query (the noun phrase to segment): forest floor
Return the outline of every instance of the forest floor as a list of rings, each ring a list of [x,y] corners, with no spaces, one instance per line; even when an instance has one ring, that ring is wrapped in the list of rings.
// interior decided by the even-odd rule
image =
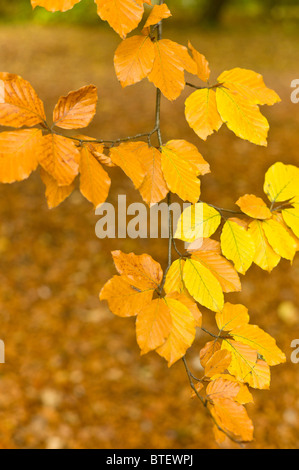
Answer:
[[[85,201],[77,190],[59,207],[49,212],[44,196],[44,187],[36,172],[26,182],[0,186],[0,335],[6,345],[6,363],[0,367],[0,448],[216,448],[210,419],[199,402],[191,398],[188,382],[181,360],[168,370],[165,360],[153,353],[140,357],[135,337],[134,320],[115,318],[97,297],[101,287],[115,272],[110,254],[113,249],[149,253],[166,267],[167,240],[98,240],[95,235],[95,225],[98,219],[91,204]],[[165,31],[166,36],[185,44],[188,39],[209,59],[214,80],[222,70],[239,66],[263,73],[266,83],[280,94],[283,103],[263,110],[271,125],[268,148],[261,148],[240,140],[224,127],[204,144],[185,123],[183,111],[188,90],[174,103],[162,101],[162,139],[182,138],[195,143],[211,166],[212,174],[202,178],[202,199],[221,207],[234,208],[234,201],[247,192],[261,196],[265,171],[276,161],[298,165],[299,106],[290,102],[291,81],[298,77],[299,37],[292,32],[276,28],[254,31],[239,27],[236,31],[202,32],[198,30]],[[99,93],[98,113],[87,135],[108,139],[130,135],[151,129],[154,118],[154,89],[146,81],[122,91],[114,74],[112,57],[119,40],[114,33],[99,29],[68,26],[0,25],[0,70],[20,75],[29,80],[45,103],[48,116],[60,96],[89,83],[97,85]],[[247,407],[255,426],[255,440],[248,448],[299,448],[299,365],[290,363],[291,341],[299,336],[299,256],[292,265],[284,260],[270,275],[254,266],[243,279],[243,292],[226,297],[231,301],[243,303],[249,308],[252,323],[258,324],[277,339],[278,345],[286,352],[287,364],[272,368],[271,391],[253,391],[255,404]],[[119,169],[111,169],[113,182],[109,202],[116,201],[117,194],[128,194],[128,203],[139,199],[130,182]],[[200,374],[199,350],[208,338],[201,332],[186,357],[194,373]],[[213,315],[204,310],[204,325],[213,329]]]

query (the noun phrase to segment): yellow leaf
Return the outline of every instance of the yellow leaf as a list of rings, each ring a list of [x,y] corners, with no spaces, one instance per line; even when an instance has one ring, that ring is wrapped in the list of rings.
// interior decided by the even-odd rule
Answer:
[[[231,340],[225,339],[222,343],[222,349],[225,349],[231,352],[232,356],[232,360],[228,370],[233,375],[241,382],[247,382],[251,387],[261,389],[269,389],[270,383],[270,369],[268,364],[264,361],[258,359],[258,355],[256,350],[245,344]]]
[[[73,8],[75,4],[79,3],[81,1],[79,0],[31,0],[32,7],[34,8],[38,6],[39,6],[43,7],[49,11],[53,12],[58,11],[64,12]]]
[[[174,237],[188,242],[192,242],[197,239],[210,237],[217,229],[221,222],[221,215],[217,210],[205,203],[197,203],[186,208],[181,215],[179,219]]]
[[[291,202],[292,206],[291,208],[286,209],[282,210],[282,214],[284,221],[288,227],[292,230],[296,237],[299,238],[299,198],[297,198],[297,200]]]
[[[172,101],[176,99],[181,93],[185,85],[184,70],[193,71],[196,66],[193,60],[189,55],[186,47],[179,44],[168,39],[163,39],[154,43],[155,47],[155,58],[153,68],[148,77],[149,81],[153,83],[158,88],[159,88],[166,98]]]
[[[143,181],[146,174],[146,169],[140,162],[138,155],[140,149],[143,149],[145,142],[131,142],[129,143],[123,143],[116,147],[112,147],[110,150],[110,156],[113,163],[121,168],[132,181],[136,189],[140,187]]]
[[[94,0],[97,5],[97,11],[102,20],[107,21],[112,28],[124,39],[128,33],[137,27],[142,18],[144,10],[143,5],[143,0]]]
[[[262,222],[258,220],[253,220],[249,225],[249,232],[253,241],[255,245],[255,253],[253,261],[257,265],[264,270],[271,272],[273,268],[277,266],[281,258],[272,248],[267,239],[265,235]]]
[[[182,293],[185,289],[185,287],[183,281],[183,270],[185,262],[185,261],[181,259],[176,259],[171,265],[168,271],[167,272],[164,287],[164,289],[167,294],[173,292],[177,292]]]
[[[277,347],[276,342],[271,336],[255,325],[244,324],[239,326],[235,327],[230,331],[230,335],[237,341],[250,346],[251,348],[256,349],[259,354],[264,358],[267,363],[271,366],[277,365],[286,361],[285,354]]]
[[[179,196],[183,201],[197,202],[200,194],[200,180],[196,177],[204,171],[207,172],[208,165],[200,154],[195,146],[183,140],[170,140],[167,144],[162,146],[162,169],[168,188]]]
[[[195,338],[195,320],[189,309],[181,302],[171,297],[166,296],[165,301],[169,309],[171,317],[171,328],[170,333],[164,344],[157,349],[157,353],[166,359],[169,367],[178,360],[185,355],[186,351],[192,344]]]
[[[40,175],[42,180],[46,187],[45,195],[47,200],[47,202],[49,209],[55,208],[62,202],[71,194],[75,187],[74,183],[67,186],[59,186],[53,177],[46,172],[43,168],[41,168]]]
[[[229,84],[231,89],[242,95],[251,102],[258,105],[273,105],[281,101],[281,100],[275,91],[266,87],[262,75],[250,70],[239,68],[235,68],[231,70],[223,72],[217,79],[219,83]]]
[[[161,164],[161,154],[159,150],[154,147],[149,147],[145,142],[143,146],[138,147],[138,158],[141,164],[145,170],[145,176],[143,181],[140,187],[139,186],[139,191],[144,201],[150,206],[154,204],[159,202],[166,197],[168,190],[163,174]]]
[[[3,81],[3,97],[1,91],[0,110],[0,125],[18,128],[25,126],[31,127],[46,120],[43,103],[38,97],[35,91],[32,87],[29,82],[25,80],[21,77],[13,74],[5,73],[0,73],[0,82]]]
[[[277,162],[269,168],[265,175],[264,190],[269,199],[272,203],[284,201],[291,199],[296,196],[299,196],[298,192],[299,184],[299,168],[292,165],[286,165],[280,162]]]
[[[241,442],[249,442],[253,440],[253,426],[252,422],[248,416],[245,407],[230,398],[215,398],[213,401],[208,407],[212,415],[218,426],[228,434]]]
[[[192,56],[194,61],[195,61],[197,68],[196,74],[202,81],[207,82],[209,79],[210,75],[210,71],[209,64],[204,55],[203,55],[196,50],[192,45],[190,41],[188,43],[188,47],[191,51]]]
[[[108,196],[111,181],[107,172],[103,169],[101,165],[96,159],[90,151],[89,146],[84,146],[81,148],[80,169],[80,190],[83,196],[92,203],[96,207],[100,204],[104,203]]]
[[[88,86],[85,86],[75,91],[70,92],[67,96],[60,97],[54,109],[53,118],[54,125],[64,129],[74,129],[83,128],[89,125],[95,115],[97,102],[98,98],[97,93],[97,89],[93,84]]]
[[[237,292],[241,290],[241,285],[240,280],[238,274],[230,262],[225,258],[216,252],[210,251],[204,251],[201,250],[192,252],[192,259],[200,261],[201,263],[209,269],[219,282],[224,293],[233,292]]]
[[[252,103],[244,96],[235,91],[233,87],[229,84],[225,82],[225,86],[217,87],[216,94],[217,108],[222,120],[226,123],[228,128],[232,131],[239,137],[258,145],[267,146],[267,137],[269,126],[267,119],[261,114],[258,106]]]
[[[202,305],[213,311],[217,311],[222,310],[224,302],[223,293],[219,282],[213,275],[210,270],[197,261],[187,259],[183,271],[183,280],[191,296]]]
[[[141,350],[141,354],[145,354],[151,350],[155,349],[162,345],[170,334],[172,326],[172,317],[169,308],[164,299],[159,298],[152,301],[138,314],[136,322],[136,330],[137,342]]]
[[[216,313],[216,322],[219,330],[224,331],[229,331],[241,325],[247,324],[249,321],[248,309],[244,306],[240,304],[233,304],[226,302],[222,311]]]
[[[168,8],[168,6],[164,3],[160,5],[154,5],[154,6],[150,13],[144,26],[144,28],[147,28],[153,25],[159,24],[158,23],[163,19],[170,18],[168,17],[173,16]]]
[[[205,369],[205,376],[208,377],[213,377],[213,375],[222,373],[223,372],[229,367],[231,360],[231,354],[229,351],[225,350],[220,350],[216,352],[215,352],[213,356],[210,358],[206,364]]]
[[[217,109],[216,98],[216,94],[214,90],[208,89],[199,89],[192,93],[185,101],[185,116],[189,125],[200,138],[204,140],[215,131],[219,130],[223,122]]]
[[[147,254],[137,255],[133,253],[126,254],[121,252],[120,249],[112,252],[113,259],[117,270],[120,274],[126,276],[131,284],[141,290],[151,289],[154,290],[160,285],[163,277],[163,272],[159,263],[153,260],[151,256]]]
[[[240,208],[242,212],[249,216],[253,218],[260,219],[266,219],[271,218],[272,214],[270,210],[266,205],[262,199],[253,195],[246,194],[238,199],[236,203]]]
[[[186,306],[193,316],[195,321],[195,326],[197,327],[201,327],[202,325],[202,314],[199,310],[196,303],[195,304],[194,300],[189,294],[185,288],[182,293],[176,292],[172,292],[168,294],[167,293],[167,298],[171,298],[177,300]]]
[[[236,222],[229,219],[226,222],[223,228],[221,236],[221,245],[222,251],[225,257],[233,261],[235,266],[236,270],[242,274],[245,274],[248,269],[251,265],[253,261],[255,253],[255,246],[253,241],[250,235],[245,228],[241,226]]]
[[[32,171],[36,170],[38,163],[38,157],[41,145],[42,137],[42,132],[37,129],[26,129],[17,131],[7,132],[0,133],[0,181],[3,183],[10,183],[28,178]]]
[[[152,69],[155,56],[155,50],[154,45],[149,36],[136,35],[126,39],[118,46],[114,56],[114,65],[117,77],[123,87],[125,87],[136,83],[148,76]]]
[[[144,308],[148,306],[152,299],[153,294],[153,290],[148,288],[141,290],[135,287],[131,284],[129,279],[124,276],[118,276],[116,275],[105,284],[100,293],[100,300],[107,300],[111,312],[120,317],[128,317],[137,315],[144,310]]]
[[[78,172],[79,166],[78,164],[80,156],[79,150],[71,140],[61,136],[53,134],[50,134],[43,136],[41,151],[39,157],[39,162],[46,172],[54,178],[59,186],[67,186],[71,184]]]
[[[270,219],[263,222],[262,227],[269,243],[277,255],[289,260],[293,260],[296,252],[296,243],[295,241],[288,232],[285,227],[276,220]]]

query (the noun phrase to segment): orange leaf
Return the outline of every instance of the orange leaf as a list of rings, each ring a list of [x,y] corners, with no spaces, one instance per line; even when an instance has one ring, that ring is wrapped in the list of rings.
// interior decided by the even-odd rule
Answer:
[[[153,68],[148,77],[149,81],[153,83],[156,87],[160,89],[164,96],[170,100],[175,100],[181,93],[185,86],[184,69],[188,71],[193,71],[196,66],[193,60],[189,55],[186,47],[167,39],[166,39],[155,42],[155,58]]]
[[[38,97],[35,91],[32,87],[29,82],[25,80],[21,77],[13,74],[5,73],[0,73],[0,84],[3,80],[4,90],[4,97],[1,96],[0,105],[0,125],[18,128],[25,126],[31,127],[44,121],[45,121],[45,115],[43,103]]]
[[[172,292],[167,295],[167,298],[171,298],[179,301],[185,305],[193,315],[195,322],[195,326],[200,327],[201,327],[202,323],[202,314],[199,310],[196,303],[195,303],[193,298],[189,295],[187,291],[185,289],[184,293],[176,292]]]
[[[188,48],[191,50],[192,56],[195,62],[197,67],[197,71],[196,73],[197,75],[202,81],[207,82],[209,79],[210,75],[210,71],[209,64],[204,55],[203,55],[196,50],[192,45],[190,41],[188,43]]]
[[[169,335],[164,344],[157,349],[157,353],[166,359],[169,367],[175,362],[184,356],[187,350],[191,345],[195,338],[195,320],[193,315],[185,304],[181,302],[172,296],[166,296],[165,301],[168,307],[171,316],[170,329]]]
[[[226,380],[222,378],[218,378],[211,381],[208,385],[206,391],[208,398],[213,401],[215,399],[224,398],[228,398],[236,400],[236,398],[241,388],[241,384],[235,380],[229,381],[231,380]],[[223,351],[218,351],[221,352]]]
[[[144,10],[143,6],[144,0],[94,0],[97,5],[97,11],[102,20],[107,21],[112,28],[124,39],[128,33],[137,27],[142,18]]]
[[[216,374],[222,373],[223,372],[229,367],[231,360],[231,354],[229,351],[223,350],[219,350],[221,351],[216,351],[212,356],[207,362],[205,368],[205,376],[207,377],[211,377]]]
[[[150,206],[154,204],[159,202],[166,197],[168,190],[162,171],[161,164],[161,154],[159,150],[154,147],[149,147],[145,142],[142,146],[140,142],[140,146],[138,148],[138,157],[141,164],[145,169],[146,171],[145,177],[139,189],[141,195],[144,201]]]
[[[159,23],[162,19],[165,19],[171,16],[172,16],[170,10],[169,10],[167,5],[165,3],[161,5],[154,5],[153,9],[152,9],[150,14],[147,19],[146,24],[145,22],[144,28],[147,28],[153,25],[155,25]]]
[[[213,405],[209,405],[209,409],[218,426],[224,431],[238,440],[245,442],[253,441],[253,425],[244,407],[240,404],[229,398],[215,398],[213,401]]]
[[[177,194],[181,199],[196,203],[198,200],[200,193],[200,181],[196,176],[209,172],[209,166],[195,146],[184,140],[171,140],[162,147],[162,169],[167,185],[171,191]]]
[[[219,130],[223,122],[218,111],[216,101],[216,94],[214,90],[208,89],[199,89],[190,95],[185,102],[185,116],[189,125],[200,138],[204,140],[215,131]]]
[[[67,186],[59,186],[54,178],[50,175],[41,167],[40,172],[41,178],[46,187],[45,195],[47,200],[47,202],[49,209],[55,208],[62,202],[71,194],[74,189],[75,185],[73,183]]]
[[[239,277],[237,272],[231,263],[225,258],[216,252],[210,251],[203,251],[199,250],[199,251],[192,252],[192,259],[199,261],[212,272],[212,274],[216,277],[220,284],[222,289],[224,293],[232,292],[236,292],[241,291],[241,285]]]
[[[136,322],[136,335],[138,344],[141,350],[141,354],[145,354],[151,350],[155,349],[162,345],[170,333],[172,324],[172,319],[169,308],[164,299],[159,298],[152,301],[138,314]]]
[[[205,367],[206,367],[206,365],[210,359],[215,353],[215,352],[219,351],[220,347],[220,344],[216,341],[210,341],[205,344],[205,345],[200,351],[200,361],[202,366]]]
[[[42,137],[42,132],[37,129],[27,129],[18,131],[0,133],[0,181],[3,183],[10,183],[26,179],[37,167],[39,150],[41,145]]]
[[[59,100],[54,109],[53,116],[54,125],[64,129],[76,129],[88,126],[95,114],[97,101],[98,100],[96,87],[93,84],[88,86],[85,86],[75,91],[70,92],[67,96],[58,98]]]
[[[149,254],[137,255],[133,253],[125,254],[118,250],[112,252],[112,254],[117,271],[128,278],[133,285],[141,290],[150,289],[155,290],[160,284],[162,280],[163,274],[160,264],[153,260],[153,259]]]
[[[253,218],[260,219],[266,219],[271,218],[272,214],[270,210],[262,199],[253,195],[246,194],[238,199],[236,203],[240,208],[242,212]]]
[[[34,8],[38,6],[44,7],[46,9],[53,12],[56,11],[60,11],[64,12],[73,8],[74,5],[80,2],[80,0],[31,0],[32,7]]]
[[[123,143],[117,147],[110,148],[110,155],[112,162],[121,168],[132,181],[136,189],[140,187],[143,181],[146,174],[146,169],[140,162],[138,155],[139,151],[144,148],[144,142],[132,142],[128,143]]]
[[[139,314],[151,302],[153,294],[153,290],[147,290],[142,291],[131,285],[130,280],[123,276],[114,276],[103,287],[100,293],[100,300],[107,300],[110,310],[116,315],[122,317],[130,317]]]
[[[216,322],[219,330],[224,331],[229,331],[241,325],[248,324],[249,318],[248,309],[244,305],[240,304],[233,304],[226,302],[222,311],[216,313]]]
[[[50,174],[57,182],[58,186],[66,186],[72,183],[72,182],[78,173],[79,165],[78,165],[80,154],[78,149],[73,142],[73,141],[64,137],[53,134],[50,134],[43,137],[42,140],[41,151],[39,157],[39,162],[46,172]]]
[[[81,148],[80,169],[80,190],[83,196],[87,199],[94,204],[95,207],[103,203],[107,199],[111,182],[110,178],[106,171],[102,167],[91,152],[88,146],[84,146]]]
[[[154,45],[149,36],[143,36],[137,35],[126,39],[118,46],[114,56],[114,65],[117,77],[123,87],[125,87],[136,83],[148,76],[152,69],[155,57],[155,50]]]

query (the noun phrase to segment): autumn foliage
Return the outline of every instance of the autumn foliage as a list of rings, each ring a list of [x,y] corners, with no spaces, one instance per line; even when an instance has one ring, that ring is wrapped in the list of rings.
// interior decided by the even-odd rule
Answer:
[[[114,54],[115,72],[122,87],[130,86],[146,78],[157,88],[156,121],[154,128],[147,133],[112,141],[75,133],[87,127],[95,116],[98,97],[95,85],[85,86],[58,99],[51,122],[46,119],[43,103],[29,82],[19,76],[8,73],[0,73],[0,125],[15,129],[0,133],[0,182],[7,183],[24,180],[39,167],[41,177],[46,187],[46,196],[49,208],[57,207],[75,188],[75,179],[79,174],[81,194],[96,207],[107,199],[110,187],[109,166],[120,167],[149,206],[166,198],[169,204],[171,192],[191,204],[181,215],[175,233],[170,233],[168,264],[164,272],[159,262],[147,254],[112,252],[117,274],[105,284],[99,298],[107,301],[111,312],[120,317],[136,316],[136,337],[142,355],[154,350],[171,366],[182,358],[195,397],[199,398],[211,416],[217,442],[222,442],[226,436],[237,442],[250,442],[253,438],[253,426],[244,405],[254,400],[249,389],[266,389],[270,388],[270,367],[286,362],[285,356],[271,336],[256,325],[251,324],[248,309],[244,305],[228,303],[224,294],[241,291],[240,275],[244,275],[253,263],[270,273],[283,258],[292,261],[299,248],[299,171],[297,167],[279,162],[271,166],[266,173],[263,190],[268,203],[253,194],[245,194],[237,200],[235,210],[220,209],[201,200],[201,177],[210,172],[210,166],[195,145],[181,138],[163,142],[160,124],[161,93],[170,101],[176,100],[187,85],[193,90],[185,101],[185,118],[200,139],[205,140],[225,124],[237,136],[257,145],[266,146],[269,124],[259,108],[264,105],[271,106],[280,101],[279,96],[266,86],[261,75],[253,71],[237,67],[221,73],[215,83],[210,83],[210,69],[208,61],[190,42],[185,46],[162,37],[162,21],[172,16],[168,6],[162,1],[152,7],[150,0],[96,0],[98,15],[114,29],[122,39]],[[195,340],[196,328],[201,328],[212,337],[199,352],[203,373],[202,378],[194,378],[184,356]],[[40,6],[52,11],[67,11],[81,0],[31,0],[33,8]],[[209,332],[204,328],[202,306],[214,313],[217,333]],[[177,248],[175,240],[190,242],[188,248],[181,254]],[[127,37],[143,20],[145,3],[149,12],[138,33]],[[195,83],[186,82],[186,72],[194,76]],[[172,245],[178,256],[174,261],[171,254]],[[152,143],[155,135],[159,145]],[[218,232],[220,237],[210,238]]]

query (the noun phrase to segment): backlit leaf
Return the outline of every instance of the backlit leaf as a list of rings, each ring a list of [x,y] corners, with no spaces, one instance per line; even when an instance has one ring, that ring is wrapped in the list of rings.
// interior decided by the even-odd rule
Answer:
[[[97,11],[102,20],[107,21],[112,28],[124,39],[128,33],[137,27],[142,18],[144,10],[143,7],[143,0],[94,0],[97,5]]]
[[[215,312],[222,310],[224,302],[223,293],[220,284],[211,271],[204,266],[198,261],[187,259],[183,271],[183,276],[184,282],[191,296],[202,305]]]
[[[0,125],[18,128],[25,126],[31,127],[44,121],[45,121],[45,115],[43,103],[38,97],[35,91],[28,81],[17,75],[6,73],[0,73],[0,82],[3,82],[4,89],[2,90],[5,95],[1,96],[0,105]]]
[[[28,178],[32,171],[36,170],[38,163],[38,157],[42,139],[42,132],[37,129],[25,129],[23,130],[0,133],[0,181],[3,183],[10,183]]]
[[[210,75],[210,71],[209,64],[204,55],[203,55],[196,50],[192,45],[190,41],[188,43],[188,47],[190,50],[194,61],[195,61],[197,68],[196,74],[202,81],[207,82],[209,79]]]
[[[210,237],[217,229],[221,222],[221,215],[217,210],[205,203],[197,203],[186,208],[181,215],[179,219],[174,237],[188,242],[192,242],[197,239]]]
[[[195,338],[195,320],[192,314],[185,304],[173,298],[166,295],[165,301],[169,309],[171,317],[171,328],[169,336],[163,345],[157,349],[158,354],[165,358],[168,362],[169,367],[175,362],[185,355],[186,351],[192,344]]]
[[[71,194],[75,187],[74,182],[67,186],[59,186],[54,178],[50,175],[41,167],[40,175],[42,180],[46,187],[45,195],[47,200],[47,202],[49,209],[55,208],[62,202]]]
[[[31,0],[32,7],[34,8],[38,6],[39,6],[43,7],[49,11],[53,12],[58,11],[64,12],[73,8],[75,4],[79,3],[81,1],[79,0]]]
[[[166,197],[168,190],[163,174],[161,164],[161,154],[159,150],[154,147],[149,147],[145,142],[142,146],[140,142],[140,146],[138,148],[138,158],[141,164],[145,170],[145,176],[143,181],[140,187],[139,186],[139,191],[144,201],[150,206],[154,204],[159,202]]]
[[[225,86],[217,87],[216,94],[217,108],[222,120],[226,123],[228,128],[232,131],[239,137],[258,145],[267,146],[267,137],[269,126],[267,119],[262,115],[257,105],[252,103],[244,96],[235,91],[231,84],[225,83]]]
[[[54,125],[64,129],[74,129],[83,128],[89,125],[95,115],[97,102],[98,98],[97,93],[97,88],[90,84],[89,86],[85,86],[75,91],[70,92],[67,96],[60,97],[54,109],[53,116]]]
[[[262,75],[250,70],[239,68],[235,68],[231,70],[223,72],[217,79],[219,83],[229,84],[232,91],[234,90],[238,93],[242,95],[251,102],[260,105],[273,105],[281,101],[281,100],[275,91],[266,87]]]
[[[225,257],[233,261],[235,266],[236,270],[242,274],[245,274],[248,269],[251,265],[253,261],[255,252],[255,246],[253,241],[250,235],[245,228],[241,226],[236,222],[229,219],[226,222],[223,228],[221,236],[221,248],[223,253]]]
[[[197,202],[200,194],[200,180],[196,177],[200,174],[204,174],[208,171],[208,165],[200,154],[195,146],[183,140],[170,140],[167,144],[162,146],[162,169],[168,188],[179,196],[183,201]]]
[[[110,156],[113,163],[121,168],[132,181],[136,189],[140,187],[143,181],[146,174],[146,169],[140,162],[138,155],[139,151],[144,148],[144,142],[130,142],[128,143],[123,143],[116,147],[112,147],[110,150]]]
[[[286,201],[298,195],[299,181],[299,168],[292,165],[286,165],[280,162],[277,162],[268,169],[265,176],[264,191],[272,203]]]
[[[57,182],[58,186],[67,186],[72,183],[72,182],[78,173],[80,154],[78,149],[75,145],[72,140],[66,138],[55,134],[44,135],[42,139],[42,146],[39,158],[39,162],[46,172],[52,176]]]
[[[206,140],[208,136],[219,130],[223,122],[217,109],[216,98],[216,94],[214,90],[208,89],[199,89],[192,93],[185,101],[185,114],[188,124],[201,139]]]
[[[248,324],[249,320],[248,309],[244,306],[240,304],[233,304],[226,302],[222,311],[216,313],[216,322],[219,329],[225,331],[229,331],[241,325]]]
[[[124,276],[119,276],[115,275],[103,287],[100,294],[100,300],[107,300],[111,312],[120,317],[130,317],[139,314],[144,308],[148,306],[152,299],[153,294],[153,290],[146,288],[143,290],[138,289],[131,284],[129,279]]]
[[[83,146],[80,151],[81,156],[80,161],[80,190],[83,196],[92,203],[96,207],[101,204],[107,199],[111,182],[108,174],[103,168],[90,151],[88,146]]]
[[[267,238],[265,235],[262,222],[258,220],[253,220],[249,225],[249,232],[253,241],[255,245],[255,253],[253,261],[256,264],[261,268],[269,272],[273,271],[273,268],[277,266],[281,258],[273,249],[269,243]]]
[[[238,199],[236,203],[240,208],[242,212],[253,218],[260,219],[266,219],[271,218],[272,214],[270,210],[266,205],[262,199],[253,195],[246,194]]]
[[[172,16],[170,11],[165,3],[164,3],[160,5],[154,5],[154,6],[151,11],[143,28],[147,28],[153,25],[159,24],[158,23],[163,19],[170,18],[168,17]]]
[[[283,225],[276,220],[272,219],[264,221],[262,226],[265,234],[269,243],[277,255],[289,260],[293,260],[296,252],[296,242],[291,236]]]
[[[154,45],[149,36],[137,35],[126,39],[119,45],[115,53],[114,60],[114,64],[117,77],[123,87],[125,87],[136,83],[148,76],[152,69],[155,57],[155,50]]]
[[[171,332],[172,324],[172,318],[169,307],[166,303],[164,299],[159,298],[152,301],[146,306],[142,310],[137,316],[136,325],[136,335],[138,344],[141,350],[141,354],[145,354],[151,350],[155,349],[162,345]]]

